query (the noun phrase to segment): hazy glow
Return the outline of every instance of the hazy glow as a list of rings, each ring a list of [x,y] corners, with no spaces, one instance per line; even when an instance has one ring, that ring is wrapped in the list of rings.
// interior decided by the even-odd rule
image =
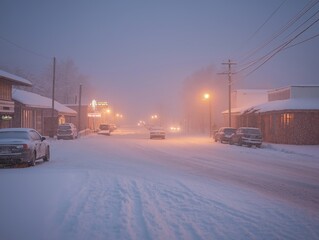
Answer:
[[[96,110],[97,102],[94,98],[91,103],[91,105],[94,112]]]
[[[90,104],[92,99],[107,99],[112,107],[112,119],[118,111],[126,114],[122,121],[134,125],[141,119],[148,119],[152,113],[157,112],[162,125],[173,121],[184,122],[188,118],[189,128],[200,128],[203,96],[203,90],[210,94],[210,102],[212,106],[213,123],[218,124],[224,120],[221,112],[228,108],[227,75],[219,74],[227,72],[227,66],[221,64],[230,59],[235,62],[232,89],[258,88],[271,89],[291,85],[319,85],[316,68],[319,64],[319,51],[318,36],[301,44],[296,44],[319,34],[319,25],[316,24],[291,43],[297,45],[281,52],[251,74],[246,75],[261,62],[241,72],[242,69],[276,49],[303,29],[314,20],[309,18],[318,10],[318,4],[305,14],[295,23],[269,44],[263,45],[269,40],[306,6],[308,1],[284,1],[272,0],[255,2],[250,0],[208,1],[124,1],[97,1],[93,4],[89,1],[47,1],[41,5],[36,1],[25,1],[11,0],[2,1],[0,11],[0,28],[2,33],[0,39],[0,68],[32,79],[38,79],[33,90],[41,88],[47,95],[51,94],[52,64],[53,56],[57,61],[57,82],[60,88],[55,92],[61,103],[73,104],[79,97],[78,87],[80,82],[82,87],[82,104]],[[273,15],[260,31],[256,31],[279,5],[279,1],[284,3],[277,13]],[[192,85],[192,78],[196,78],[196,84]]]
[[[204,99],[206,100],[210,98],[210,94],[206,93],[204,95]]]
[[[170,128],[171,132],[180,132],[181,128],[178,126],[171,126]]]

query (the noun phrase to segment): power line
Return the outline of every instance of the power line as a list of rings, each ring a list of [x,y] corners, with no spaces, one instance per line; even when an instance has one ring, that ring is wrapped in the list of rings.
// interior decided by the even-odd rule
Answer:
[[[263,62],[254,69],[244,76],[246,76],[246,77],[253,73],[254,72],[267,62],[273,57],[281,51],[283,50],[293,41],[306,31],[319,21],[319,18],[316,20],[306,28],[294,37],[288,41],[287,41],[283,44],[275,49],[271,52],[264,56],[263,58],[267,58]]]
[[[288,38],[299,29],[304,25],[316,15],[319,13],[319,10],[316,11],[316,12],[301,24],[293,31],[285,38],[287,39]]]
[[[285,47],[283,50],[285,50],[296,46],[311,40],[317,37],[319,37],[319,34],[317,34],[313,36],[306,39],[302,41],[297,43],[290,46]]]
[[[303,9],[297,13],[298,14],[294,17],[285,25],[278,31],[272,35],[270,39],[269,39],[265,42],[259,47],[255,49],[249,53],[244,57],[242,61],[244,61],[248,59],[258,52],[259,51],[268,45],[281,35],[286,31],[302,17],[319,2],[319,0],[314,0],[316,1],[309,1]]]
[[[249,42],[256,34],[257,36],[257,34],[270,20],[279,10],[282,6],[287,0],[283,0],[282,2],[271,14],[264,22],[252,35],[247,41]]]
[[[275,52],[288,42],[290,43],[290,39],[283,43],[283,44],[269,52],[265,55],[253,61],[251,61],[245,64],[246,66],[239,70],[237,73],[244,71],[247,69],[248,69],[261,61],[262,61],[265,59],[274,52]],[[288,35],[290,36],[295,32],[302,26],[306,24],[311,19],[315,17],[319,12],[319,10],[318,9],[315,13],[301,24],[291,33]],[[289,48],[291,47],[286,46],[281,50],[284,50]],[[292,38],[293,41],[296,38]],[[297,45],[300,44],[302,43],[297,43]],[[307,41],[309,40],[311,39],[307,39]],[[311,23],[310,28],[312,25]],[[307,30],[308,28],[304,29]],[[303,33],[304,31],[300,32]],[[313,39],[314,37],[310,38]],[[299,36],[298,33],[297,36]]]
[[[12,41],[8,40],[8,39],[1,36],[0,35],[0,39],[20,49],[24,51],[29,53],[30,54],[35,55],[42,58],[47,59],[51,59],[49,60],[53,59],[49,57],[38,53],[34,51],[27,48],[20,46],[22,45],[17,44]]]

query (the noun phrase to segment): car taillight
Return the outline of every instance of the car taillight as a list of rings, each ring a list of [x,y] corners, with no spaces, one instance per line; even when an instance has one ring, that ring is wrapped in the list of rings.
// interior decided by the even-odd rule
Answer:
[[[22,145],[17,145],[16,148],[21,149],[27,150],[29,147],[27,144],[20,144]]]
[[[11,147],[11,151],[14,153],[18,153],[24,150],[27,150],[28,149],[28,145],[26,144],[22,144],[20,145],[16,145],[13,147]]]

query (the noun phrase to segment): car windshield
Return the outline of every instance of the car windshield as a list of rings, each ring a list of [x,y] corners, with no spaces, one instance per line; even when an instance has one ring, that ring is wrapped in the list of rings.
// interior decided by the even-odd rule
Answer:
[[[68,130],[72,128],[68,125],[61,125],[57,128],[60,130]]]
[[[109,125],[100,125],[99,129],[100,127],[100,130],[109,130]]]
[[[260,134],[261,133],[259,129],[245,129],[244,132],[250,134]]]
[[[29,139],[28,133],[27,132],[17,131],[7,131],[5,132],[0,132],[0,139]]]
[[[154,131],[164,131],[164,129],[159,127],[155,128],[152,128],[149,130]]]
[[[236,129],[224,129],[225,134],[228,134],[235,133]]]

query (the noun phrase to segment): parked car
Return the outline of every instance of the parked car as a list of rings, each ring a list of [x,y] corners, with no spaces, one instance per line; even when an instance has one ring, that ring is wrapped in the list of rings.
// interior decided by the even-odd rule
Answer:
[[[72,123],[65,123],[60,125],[59,124],[57,131],[57,139],[74,139],[78,137],[78,132],[76,126]]]
[[[118,127],[114,124],[109,124],[110,128],[111,133],[112,132],[116,130],[117,128]]]
[[[215,140],[216,139],[216,135],[218,131],[219,130],[213,130],[212,132],[212,136]]]
[[[242,145],[246,145],[250,147],[253,145],[260,147],[262,143],[263,140],[261,130],[258,128],[245,127],[241,127],[237,129],[237,131],[232,136],[229,141],[230,144],[236,144],[240,146]]]
[[[0,164],[7,165],[12,164],[16,164],[25,163],[33,167],[38,159],[43,159],[43,161],[49,161],[50,157],[50,147],[45,137],[41,136],[35,129],[25,128],[7,128],[3,129],[0,129]]]
[[[229,142],[229,141],[232,136],[236,131],[236,128],[227,127],[223,127],[219,129],[214,136],[215,142],[220,141],[221,143],[225,142]]]
[[[99,127],[98,134],[106,135],[110,136],[111,130],[111,126],[108,124],[100,124]]]
[[[165,139],[166,135],[164,128],[160,127],[151,127],[150,130],[150,139],[156,138]]]

